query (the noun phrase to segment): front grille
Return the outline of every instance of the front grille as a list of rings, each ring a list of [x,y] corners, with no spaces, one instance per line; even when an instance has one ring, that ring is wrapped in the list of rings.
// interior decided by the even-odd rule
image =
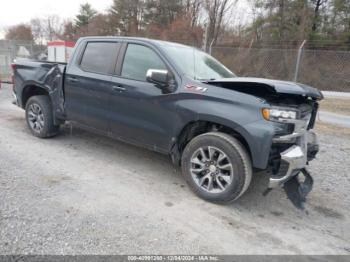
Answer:
[[[288,171],[289,167],[289,163],[283,160],[281,160],[280,167],[278,172],[278,176],[281,176],[282,177],[286,175]]]

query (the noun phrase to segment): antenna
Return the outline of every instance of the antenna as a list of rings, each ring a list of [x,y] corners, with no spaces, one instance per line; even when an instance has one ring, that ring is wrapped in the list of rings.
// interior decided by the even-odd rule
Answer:
[[[194,47],[192,47],[193,49],[193,59],[194,73],[194,80],[197,80],[196,71],[196,66],[195,51],[196,51]]]

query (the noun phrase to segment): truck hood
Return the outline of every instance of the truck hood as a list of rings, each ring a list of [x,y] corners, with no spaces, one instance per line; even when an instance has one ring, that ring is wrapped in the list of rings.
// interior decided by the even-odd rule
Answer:
[[[244,77],[237,77],[235,78],[228,78],[206,81],[204,82],[210,85],[214,85],[219,86],[230,89],[240,92],[247,93],[252,95],[263,96],[277,94],[275,95],[282,94],[299,95],[305,97],[310,97],[319,100],[323,99],[323,96],[321,92],[315,88],[299,83],[292,82],[260,78]]]

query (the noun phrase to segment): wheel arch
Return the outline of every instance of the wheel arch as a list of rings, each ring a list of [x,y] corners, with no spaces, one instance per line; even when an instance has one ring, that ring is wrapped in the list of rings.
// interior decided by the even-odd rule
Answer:
[[[24,86],[20,98],[20,105],[24,110],[26,107],[26,105],[28,101],[31,97],[36,96],[42,95],[47,96],[50,102],[53,109],[54,123],[57,125],[64,123],[64,120],[60,118],[59,117],[55,109],[57,109],[55,97],[52,97],[52,93],[49,89],[37,84],[32,84],[32,83]]]
[[[219,121],[203,120],[195,120],[187,123],[177,135],[176,138],[176,142],[173,146],[171,153],[172,159],[175,164],[180,165],[181,156],[184,149],[189,142],[195,137],[202,134],[214,131],[216,131],[228,134],[234,137],[240,141],[247,151],[253,162],[253,156],[251,146],[248,141],[249,141],[249,137],[243,132],[237,128],[239,126],[234,125],[234,127],[224,124]]]
[[[40,95],[47,95],[51,102],[51,98],[48,90],[41,86],[36,84],[29,84],[25,86],[24,85],[21,96],[21,106],[23,109],[25,108],[27,103],[30,98],[30,97]]]

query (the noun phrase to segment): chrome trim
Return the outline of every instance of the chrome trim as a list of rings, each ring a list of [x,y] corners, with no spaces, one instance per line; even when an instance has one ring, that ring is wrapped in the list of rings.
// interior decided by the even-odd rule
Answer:
[[[274,138],[273,141],[275,143],[287,143],[295,140],[295,144],[280,154],[281,156],[281,161],[288,163],[288,168],[286,173],[281,176],[270,177],[269,188],[275,188],[282,185],[292,177],[298,174],[301,169],[307,165],[307,150],[308,144],[317,144],[317,138],[316,134],[312,131],[307,129],[309,121],[311,116],[309,115],[300,120],[284,120],[285,123],[294,123],[295,125],[294,132],[291,134]]]
[[[311,116],[311,114],[310,116],[308,115],[302,119],[294,120],[288,119],[287,121],[286,119],[280,122],[294,124],[294,132],[291,134],[286,135],[274,138],[273,137],[273,142],[276,143],[282,143],[291,142],[289,141],[293,139],[302,136],[309,131],[307,129]]]
[[[279,178],[275,178],[271,177],[269,183],[269,188],[275,188],[282,185],[285,182],[291,177],[295,175],[296,175],[296,171],[300,170],[301,168],[305,167],[306,163],[306,155],[302,148],[299,146],[294,145],[285,151],[281,153],[281,159],[289,164],[288,170],[284,176]]]
[[[147,69],[146,76],[147,78],[151,78],[154,73],[167,74],[168,74],[168,70],[161,70],[153,69],[149,69],[148,71]]]
[[[294,133],[296,132],[293,133],[289,135],[281,136],[282,137],[273,138],[273,142],[276,143],[284,143],[288,142],[293,139],[299,137],[303,135],[303,133]]]

